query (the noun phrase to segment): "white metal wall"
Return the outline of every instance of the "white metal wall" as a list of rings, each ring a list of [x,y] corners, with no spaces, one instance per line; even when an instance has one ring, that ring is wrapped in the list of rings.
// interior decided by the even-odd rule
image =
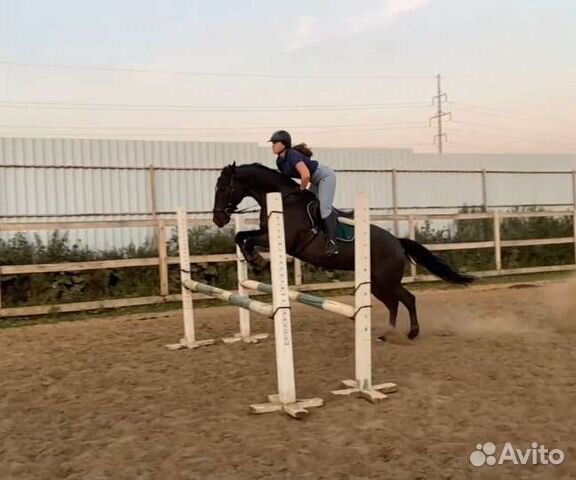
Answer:
[[[68,215],[70,220],[92,218],[107,219],[110,214],[123,215],[115,218],[137,218],[152,211],[149,164],[156,166],[157,212],[168,212],[183,204],[191,211],[202,212],[211,210],[218,170],[232,161],[239,163],[260,162],[273,167],[274,159],[269,147],[243,143],[183,142],[127,140],[0,138],[0,213],[1,221],[37,220]],[[443,155],[417,154],[405,149],[313,148],[315,158],[339,170],[337,192],[335,205],[349,207],[357,191],[368,191],[373,209],[392,209],[392,173],[376,170],[429,170],[425,172],[398,172],[397,177],[397,199],[399,208],[414,208],[477,205],[482,204],[482,179],[479,173],[434,173],[433,170],[551,171],[565,171],[561,174],[488,174],[487,197],[491,205],[534,204],[573,204],[573,171],[576,167],[576,155],[447,154]],[[70,237],[97,248],[126,245],[131,242],[140,243],[151,235],[144,229],[117,229],[113,231],[71,232]],[[102,167],[94,169],[52,168],[48,166],[70,166]],[[206,168],[198,171],[162,170],[179,167]],[[347,170],[372,170],[364,172],[351,172]],[[46,168],[21,168],[34,165]],[[90,214],[108,214],[96,218]]]
[[[152,163],[159,167],[220,167],[233,161],[241,163],[256,161],[272,166],[274,160],[269,147],[250,143],[187,142],[130,140],[114,140],[27,138],[16,138],[0,137],[0,165],[65,165],[145,167]],[[576,154],[445,154],[441,156],[433,154],[416,154],[407,149],[349,148],[320,148],[313,148],[317,158],[337,169],[412,169],[515,170],[537,170],[542,171],[571,170],[576,168]]]

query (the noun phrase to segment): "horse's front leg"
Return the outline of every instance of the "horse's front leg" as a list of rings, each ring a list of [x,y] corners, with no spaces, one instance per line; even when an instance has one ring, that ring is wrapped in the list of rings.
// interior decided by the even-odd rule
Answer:
[[[267,232],[263,230],[239,231],[235,237],[235,242],[239,247],[248,263],[251,265],[255,273],[258,274],[262,273],[265,269],[268,262],[256,249],[257,246],[268,248],[269,243],[268,242],[269,238]]]

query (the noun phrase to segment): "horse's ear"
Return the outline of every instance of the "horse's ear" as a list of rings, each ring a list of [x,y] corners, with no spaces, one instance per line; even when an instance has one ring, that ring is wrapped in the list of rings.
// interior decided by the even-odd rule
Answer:
[[[234,161],[231,166],[232,166],[233,169],[236,168],[236,162]]]

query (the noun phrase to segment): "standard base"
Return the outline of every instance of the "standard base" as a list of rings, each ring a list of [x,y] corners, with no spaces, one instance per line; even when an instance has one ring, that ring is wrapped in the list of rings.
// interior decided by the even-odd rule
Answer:
[[[255,414],[261,414],[281,411],[294,418],[299,419],[306,417],[310,412],[306,409],[324,406],[324,401],[320,398],[315,398],[298,400],[294,403],[286,404],[280,402],[278,394],[268,395],[268,403],[258,404],[254,404],[250,406],[250,413]]]
[[[188,343],[185,338],[182,338],[179,343],[166,345],[166,347],[170,350],[193,349],[199,348],[205,346],[215,345],[217,341],[213,339],[196,341]]]
[[[398,386],[394,383],[390,382],[371,386],[371,387],[367,389],[361,388],[356,380],[345,380],[341,383],[350,388],[332,391],[331,393],[335,395],[349,395],[354,394],[371,402],[372,403],[376,403],[387,398],[387,394],[393,393],[398,391]]]
[[[223,343],[230,344],[240,342],[246,343],[250,344],[257,343],[261,340],[269,338],[269,334],[256,334],[248,336],[244,336],[240,333],[236,333],[233,337],[227,337],[222,339]]]

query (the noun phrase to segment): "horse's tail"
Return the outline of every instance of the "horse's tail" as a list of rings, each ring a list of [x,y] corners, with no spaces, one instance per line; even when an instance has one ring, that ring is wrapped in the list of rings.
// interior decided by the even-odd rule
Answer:
[[[465,274],[459,272],[453,268],[444,260],[419,243],[410,239],[402,238],[399,240],[408,258],[415,263],[424,267],[434,275],[450,283],[465,285],[473,282],[475,277]]]

